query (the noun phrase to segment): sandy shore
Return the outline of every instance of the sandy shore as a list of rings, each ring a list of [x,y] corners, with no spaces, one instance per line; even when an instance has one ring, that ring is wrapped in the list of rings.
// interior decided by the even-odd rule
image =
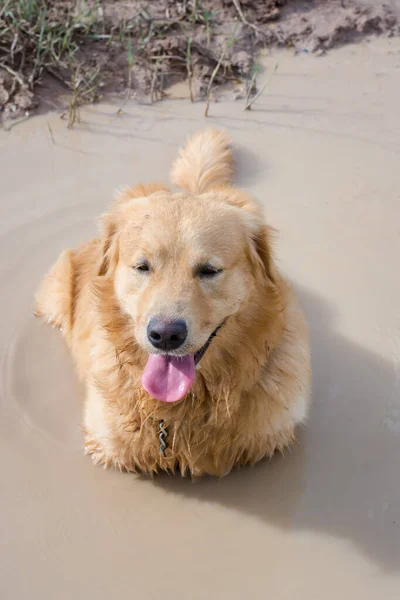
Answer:
[[[204,106],[182,100],[145,107],[129,104],[121,117],[112,104],[90,107],[82,112],[82,123],[70,132],[56,114],[41,115],[0,134],[2,200],[0,204],[1,350],[0,459],[2,478],[0,529],[0,596],[6,600],[91,598],[180,599],[255,599],[392,600],[400,596],[400,274],[400,41],[394,38],[342,48],[324,57],[280,55],[280,67],[267,92],[248,113],[240,103],[212,103],[208,122],[228,130],[238,150],[238,182],[263,200],[269,222],[280,231],[276,249],[281,267],[292,278],[310,320],[314,368],[313,405],[310,421],[290,454],[221,480],[189,481],[164,476],[150,481],[96,468],[83,456],[80,423],[82,392],[59,334],[32,318],[32,298],[39,279],[61,250],[95,234],[95,220],[120,184],[168,178],[170,162],[186,135],[205,125]]]

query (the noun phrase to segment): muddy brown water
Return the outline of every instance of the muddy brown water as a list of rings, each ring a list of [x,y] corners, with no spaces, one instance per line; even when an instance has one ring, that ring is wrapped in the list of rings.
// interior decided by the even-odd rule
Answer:
[[[251,112],[243,112],[240,103],[212,103],[209,122],[229,131],[237,148],[238,181],[264,202],[268,219],[280,232],[276,248],[280,266],[294,282],[310,321],[314,370],[313,407],[308,425],[300,434],[299,443],[287,455],[235,473],[221,481],[209,479],[194,483],[165,475],[151,480],[96,468],[83,453],[80,427],[82,391],[59,333],[32,318],[33,294],[40,278],[61,250],[95,234],[95,220],[120,184],[167,178],[172,158],[186,135],[205,125],[202,105],[177,100],[143,108],[130,103],[119,118],[113,103],[85,109],[81,125],[69,132],[57,114],[40,116],[0,134],[1,172],[0,232],[1,324],[0,491],[0,597],[6,600],[91,598],[238,599],[391,599],[400,598],[400,274],[400,42],[394,38],[348,47],[323,58],[280,56],[280,68],[269,89]]]

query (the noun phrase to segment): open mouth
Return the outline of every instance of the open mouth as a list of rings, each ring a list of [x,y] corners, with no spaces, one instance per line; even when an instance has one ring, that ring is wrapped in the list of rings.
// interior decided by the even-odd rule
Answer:
[[[179,356],[166,354],[152,354],[150,355],[142,376],[142,384],[145,390],[152,396],[158,400],[164,402],[176,402],[180,400],[188,393],[194,382],[196,366],[204,356],[213,339],[224,324],[223,321],[212,333],[204,345],[197,352],[183,356]]]

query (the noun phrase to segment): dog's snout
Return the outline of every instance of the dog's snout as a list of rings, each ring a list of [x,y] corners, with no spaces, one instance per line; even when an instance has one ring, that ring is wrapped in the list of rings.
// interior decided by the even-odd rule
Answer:
[[[147,328],[147,335],[149,340],[154,347],[160,350],[168,351],[178,349],[186,340],[188,333],[186,323],[182,319],[170,321],[154,317],[150,321]]]

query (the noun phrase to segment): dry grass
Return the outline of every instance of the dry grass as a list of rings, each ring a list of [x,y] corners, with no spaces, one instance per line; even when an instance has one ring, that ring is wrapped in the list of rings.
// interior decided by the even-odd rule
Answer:
[[[105,19],[101,0],[59,0],[0,0],[0,108],[21,106],[28,105],[46,75],[57,79],[69,93],[69,105],[63,116],[71,128],[79,119],[79,107],[98,99],[104,76],[112,80],[116,64],[107,58],[118,56],[119,80],[123,79],[126,92],[119,114],[136,89],[132,74],[134,68],[146,69],[150,75],[146,92],[153,103],[164,96],[164,87],[177,80],[187,78],[191,102],[195,101],[194,83],[202,82],[195,90],[205,90],[207,116],[214,86],[232,80],[242,80],[247,76],[233,71],[230,62],[230,50],[235,42],[235,33],[217,38],[215,27],[220,15],[210,0],[188,0],[182,3],[178,16],[174,6],[167,10],[165,18],[156,18],[150,14],[151,2],[139,4],[138,12],[117,22]],[[240,10],[240,19],[252,29]],[[203,42],[194,34],[203,32]]]
[[[256,94],[258,70],[254,63],[255,52],[267,44],[296,46],[300,41],[295,29],[282,33],[282,28],[268,25],[285,16],[279,0],[178,0],[140,0],[121,2],[114,0],[0,0],[0,121],[9,126],[28,115],[43,88],[40,84],[49,83],[48,90],[54,90],[50,78],[56,78],[69,94],[68,123],[71,128],[79,118],[79,106],[94,101],[100,96],[99,91],[125,93],[120,112],[128,100],[134,96],[157,101],[165,96],[165,88],[187,78],[191,101],[206,99],[206,116],[209,111],[211,99],[215,86],[234,81],[236,97],[247,96],[243,107],[248,111],[270,84],[270,77]],[[390,14],[384,19],[377,20],[373,7],[366,9],[364,30],[396,34],[399,30],[398,20]],[[238,43],[233,46],[230,33],[236,24],[240,27]],[[315,38],[315,48],[328,49],[327,40]],[[350,25],[358,36],[358,18],[356,14]],[[333,29],[331,45],[336,43]],[[309,20],[311,27],[313,10]]]
[[[66,2],[52,3],[42,0],[5,0],[0,12],[0,65],[11,77],[11,86],[8,92],[10,101],[19,94],[32,92],[46,71],[61,81],[71,90],[70,114],[69,123],[71,127],[75,121],[79,105],[96,99],[96,71],[83,63],[80,56],[80,42],[96,34],[99,24],[97,11],[93,9],[85,12],[76,12]]]

